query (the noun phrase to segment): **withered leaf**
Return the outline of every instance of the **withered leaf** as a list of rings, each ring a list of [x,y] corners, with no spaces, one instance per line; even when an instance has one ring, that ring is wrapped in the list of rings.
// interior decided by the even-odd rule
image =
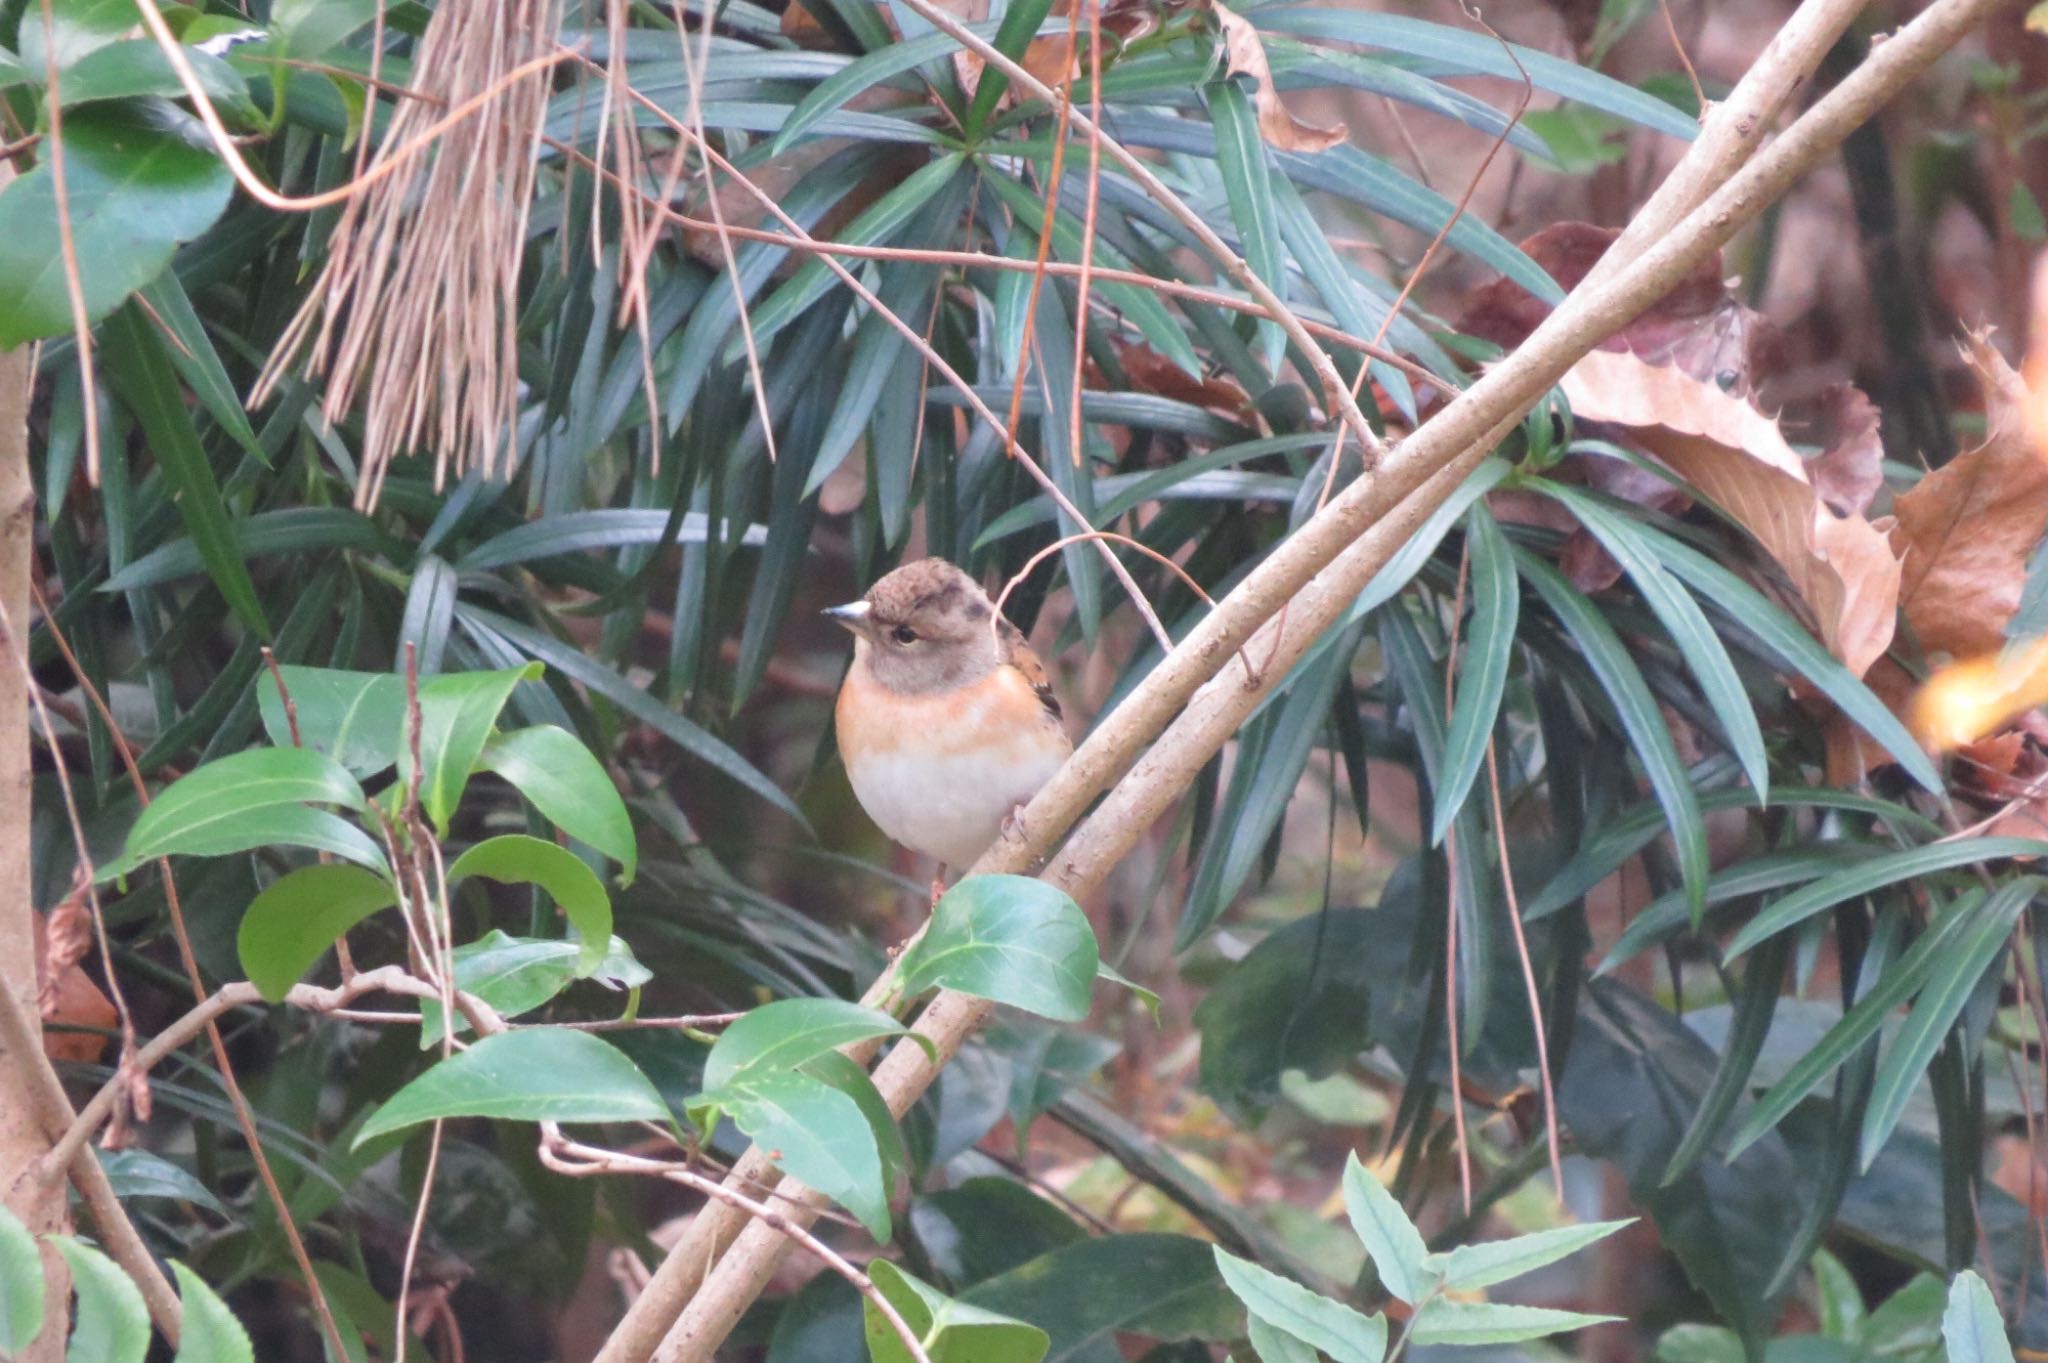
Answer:
[[[2027,559],[2048,528],[2048,463],[2027,436],[2027,386],[1981,334],[1970,339],[1966,351],[1985,389],[1987,434],[1983,443],[1932,472],[1896,500],[1893,545],[1904,560],[1901,601],[1909,624],[1924,651],[1964,658],[2002,648],[2004,626],[2019,606]]]
[[[1771,554],[1811,613],[1819,634],[1830,650],[1859,676],[1887,649],[1893,635],[1899,588],[1899,565],[1883,529],[1860,516],[1838,517],[1826,507],[1810,481],[1806,463],[1786,441],[1777,423],[1713,380],[1697,378],[1674,365],[1653,365],[1632,354],[1594,351],[1573,368],[1561,384],[1577,418],[1629,425],[1635,439],[1716,503]]]
[[[1320,152],[1345,141],[1349,135],[1345,124],[1323,127],[1300,121],[1284,106],[1273,84],[1265,48],[1254,26],[1218,0],[1210,5],[1223,39],[1226,59],[1226,76],[1250,75],[1255,83],[1254,104],[1261,135],[1269,144],[1281,150],[1295,152]]]

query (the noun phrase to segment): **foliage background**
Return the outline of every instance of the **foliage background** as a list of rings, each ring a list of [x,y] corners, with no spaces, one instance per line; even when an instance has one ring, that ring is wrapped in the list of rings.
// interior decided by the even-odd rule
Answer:
[[[438,479],[432,459],[401,453],[371,509],[356,502],[377,383],[328,422],[333,379],[293,361],[264,403],[245,400],[345,229],[335,209],[283,215],[237,191],[123,4],[0,5],[0,136],[28,174],[0,195],[0,341],[37,339],[33,469],[44,603],[30,658],[53,715],[36,801],[37,906],[78,928],[80,862],[55,767],[71,778],[88,853],[117,849],[136,813],[106,699],[153,783],[262,741],[266,645],[280,663],[427,674],[544,663],[507,712],[576,733],[631,803],[642,867],[615,896],[618,930],[652,972],[647,1013],[727,1013],[777,997],[856,994],[921,917],[923,869],[887,849],[853,804],[828,736],[844,640],[814,617],[923,551],[1008,580],[1058,532],[1022,464],[902,340],[816,262],[742,233],[771,225],[763,205],[676,151],[698,122],[730,162],[816,236],[904,253],[851,261],[1099,525],[1115,522],[1217,594],[1356,473],[1274,328],[1215,300],[963,263],[929,253],[1035,250],[1060,121],[1006,95],[909,9],[825,2],[783,11],[727,0],[692,81],[698,21],[649,6],[569,7],[561,36],[582,53],[549,73],[516,288],[451,305],[504,308],[511,350],[468,349],[464,385],[517,384],[513,476]],[[1437,531],[1088,904],[1107,961],[1162,995],[1158,1019],[1105,990],[1084,1029],[1005,1017],[904,1125],[915,1167],[902,1252],[914,1270],[966,1292],[1035,1256],[1092,1235],[1112,1248],[1067,1272],[1087,1303],[1165,1302],[1210,1271],[1142,1254],[1150,1231],[1212,1236],[1321,1286],[1353,1288],[1330,1197],[1346,1149],[1372,1154],[1431,1235],[1470,1237],[1646,1211],[1651,1219],[1535,1288],[1541,1299],[1628,1322],[1581,1332],[1583,1356],[1822,1334],[1843,1356],[1910,1351],[1928,1304],[1917,1271],[1976,1265],[2004,1290],[2021,1339],[2046,1331],[2032,1118],[2040,1103],[2038,912],[2006,860],[2017,844],[1927,853],[1961,826],[2032,838],[2038,737],[2024,722],[1928,778],[1842,766],[1860,750],[1801,705],[1788,671],[1882,713],[1814,644],[1788,667],[1784,631],[1826,614],[1796,590],[1798,566],[1706,510],[1600,480],[1580,440],[1666,454],[1651,423],[1546,411],[1502,449],[1490,494]],[[1395,435],[1513,332],[1487,334],[1499,277],[1554,300],[1556,260],[1510,243],[1572,219],[1619,225],[1689,133],[1698,101],[1657,5],[1529,7],[1491,16],[1521,52],[1444,6],[1246,8],[1294,122],[1242,70],[1217,11],[1111,5],[1103,14],[1104,124],[1178,190],[1305,318],[1384,339],[1364,393]],[[1990,359],[1981,381],[1950,338],[1993,324],[2016,361],[2036,243],[2040,40],[2006,15],[1731,250],[1702,307],[1664,310],[1810,453],[1840,433],[1829,385],[1852,379],[1876,402],[1880,448],[1863,432],[1861,513],[1884,513],[2009,415]],[[646,1188],[562,1182],[537,1169],[520,1127],[454,1131],[440,1156],[416,1289],[445,1289],[429,1330],[459,1331],[472,1357],[588,1357],[632,1256],[688,1200]],[[410,1146],[363,1167],[349,1129],[426,1062],[406,1030],[248,1009],[226,1031],[327,1294],[371,1335],[391,1333],[390,1302],[423,1156]],[[221,1078],[202,1050],[158,1072],[154,1116],[111,1161],[152,1243],[224,1286],[267,1358],[315,1357],[278,1213],[254,1178]],[[340,185],[395,100],[370,81],[372,8],[354,3],[176,11],[188,44],[251,27],[262,36],[194,58],[259,175],[290,194]],[[1103,713],[1159,655],[1097,554],[1084,544],[1022,579],[1008,612],[1053,661],[1072,711]],[[1075,262],[1092,198],[1097,261],[1243,300],[1218,284],[1181,227],[1071,137],[1062,152],[1052,259]],[[150,871],[104,902],[110,956],[67,961],[149,1033],[185,1008],[164,890]],[[1971,605],[1970,583],[1909,624],[1883,666],[1896,701],[1941,648],[1927,621],[1957,614],[2023,640],[2045,624],[2019,604],[2048,493],[2016,479],[1999,498],[2022,510]],[[199,964],[210,984],[240,977],[234,935],[276,856],[190,860],[178,887]],[[1837,1024],[1949,915],[2006,913],[1988,956],[1946,950],[1894,984],[1930,999],[1923,1051]],[[739,1351],[776,1359],[845,1356],[852,1298],[830,1279],[780,1288],[741,1328]],[[1668,12],[1708,98],[1743,69],[1780,11],[1769,3]],[[32,193],[60,135],[94,326],[82,370],[50,216]],[[1532,1027],[1510,912],[1529,920],[1527,945],[1570,1148],[1554,1194]],[[1040,71],[1066,71],[1068,11],[969,15]],[[509,785],[472,787],[450,845],[544,825]],[[622,1041],[672,1099],[695,1091],[702,1044],[668,1031]],[[409,228],[427,237],[500,209],[502,181],[428,189]],[[554,934],[553,914],[512,894],[462,901],[463,933]],[[1135,1320],[1159,1360],[1211,1356],[1215,1333],[1161,1309]],[[402,293],[340,309],[372,341],[398,347],[426,302]],[[430,11],[389,6],[375,80],[400,82]],[[1202,608],[1174,575],[1127,556],[1161,618],[1181,631]],[[1447,962],[1459,971],[1463,1133],[1448,1101]],[[1858,1150],[1880,1074],[1898,1097],[1873,1163]],[[113,1050],[64,1032],[83,1085],[112,1074]],[[559,1019],[613,1014],[595,984],[557,998]],[[1674,1181],[1665,1180],[1710,1094],[1725,1098]],[[1832,895],[1831,874],[1877,863],[1893,875]],[[1786,1099],[1774,1130],[1742,1125],[1764,1091]],[[85,997],[58,1024],[117,1033]],[[1480,1199],[1464,1212],[1457,1148],[1470,1148]],[[1082,310],[1085,391],[1077,414],[1075,313]],[[1843,41],[1838,76],[1886,15]],[[1328,150],[1312,129],[1342,119],[1350,140]],[[647,206],[664,197],[683,217],[663,231]]]

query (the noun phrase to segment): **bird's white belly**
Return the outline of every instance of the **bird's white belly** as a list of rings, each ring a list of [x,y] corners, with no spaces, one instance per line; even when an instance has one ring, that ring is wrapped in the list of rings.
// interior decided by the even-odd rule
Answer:
[[[938,860],[957,871],[964,871],[996,840],[1004,819],[1036,793],[1065,759],[1060,751],[1020,752],[1016,744],[999,759],[986,753],[914,754],[900,750],[872,752],[849,766],[848,775],[860,802],[884,833],[899,843]]]

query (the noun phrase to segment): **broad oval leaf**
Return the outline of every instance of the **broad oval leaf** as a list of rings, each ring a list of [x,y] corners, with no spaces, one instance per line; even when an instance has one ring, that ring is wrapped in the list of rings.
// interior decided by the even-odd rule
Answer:
[[[277,669],[285,690],[281,695],[277,678],[266,672],[255,683],[258,705],[266,734],[277,747],[303,746],[326,754],[358,778],[370,776],[392,765],[405,741],[407,707],[404,680],[396,674],[284,665]]]
[[[1039,1325],[1052,1339],[1046,1363],[1093,1363],[1123,1333],[1159,1339],[1219,1342],[1241,1335],[1245,1316],[1219,1279],[1210,1244],[1181,1234],[1132,1233],[1085,1238],[1052,1250],[962,1293],[963,1301]]]
[[[253,1349],[247,1333],[226,1305],[198,1275],[180,1261],[172,1260],[170,1265],[178,1281],[182,1309],[181,1338],[173,1363],[254,1363]]]
[[[244,972],[267,1001],[278,1002],[346,931],[372,914],[397,903],[396,887],[384,877],[352,865],[325,864],[300,867],[278,878],[257,895],[244,914],[237,935],[237,950]]]
[[[26,1349],[41,1330],[44,1314],[44,1281],[38,1248],[33,1235],[11,1210],[0,1205],[0,1355],[11,1356]]]
[[[880,1242],[889,1241],[891,1228],[883,1161],[874,1132],[855,1098],[822,1079],[799,1071],[768,1068],[749,1071],[703,1099],[727,1114],[778,1167],[847,1208]]]
[[[441,1118],[486,1117],[504,1120],[591,1123],[622,1121],[666,1121],[669,1112],[652,1083],[623,1053],[592,1033],[538,1026],[496,1034],[433,1065],[374,1112],[357,1133],[351,1147],[357,1149],[375,1137]]]
[[[145,1301],[129,1275],[104,1254],[68,1236],[51,1236],[48,1241],[62,1254],[70,1267],[76,1296],[75,1323],[65,1363],[143,1363],[152,1335]]]
[[[507,1019],[518,1016],[546,1004],[577,978],[581,946],[569,940],[517,938],[494,928],[480,939],[454,949],[456,987],[479,998]],[[648,977],[625,942],[613,936],[605,962],[594,974],[611,987],[632,988]],[[439,1043],[442,1034],[441,1007],[438,999],[422,998],[421,1049],[427,1049]],[[456,1031],[467,1031],[468,1021],[457,1012]]]
[[[890,1015],[845,1000],[829,998],[796,998],[779,1000],[757,1007],[732,1023],[720,1036],[705,1061],[703,1087],[716,1091],[735,1079],[772,1070],[795,1069],[814,1058],[849,1044],[874,1037],[900,1035],[907,1029]]]
[[[485,745],[477,765],[506,779],[558,828],[621,864],[620,886],[630,885],[637,870],[637,844],[627,807],[604,767],[573,734],[549,724],[494,735]]]
[[[878,1258],[869,1266],[871,1281],[920,1341],[932,1363],[1040,1363],[1050,1343],[1045,1330],[951,1297],[920,1281],[888,1260]],[[871,1363],[913,1363],[896,1328],[871,1301],[863,1301],[864,1331]]]
[[[1224,1281],[1252,1315],[1322,1351],[1338,1363],[1381,1363],[1386,1350],[1387,1332],[1384,1316],[1366,1315],[1217,1247],[1213,1254]]]
[[[129,832],[118,866],[130,867],[171,854],[218,855],[264,844],[251,839],[250,816],[283,809],[312,814],[306,804],[331,804],[360,809],[364,803],[361,788],[348,772],[316,751],[288,748],[269,748],[244,751],[203,765],[168,786],[142,812]]]
[[[419,761],[421,769],[420,802],[436,826],[445,834],[456,804],[489,739],[501,711],[519,682],[537,680],[543,670],[538,663],[518,668],[437,676],[419,683]],[[411,781],[413,759],[409,739],[400,749],[399,765],[401,781]]]
[[[939,900],[925,933],[899,960],[898,979],[906,997],[945,987],[1063,1021],[1080,1021],[1087,1016],[1100,953],[1090,924],[1072,898],[1044,882],[1016,875],[971,875],[959,882]]]
[[[164,268],[178,244],[200,235],[227,207],[233,178],[217,156],[161,123],[161,118],[141,103],[114,102],[77,109],[63,119],[65,182],[71,236],[88,320],[99,320]],[[0,348],[70,332],[73,325],[52,169],[47,159],[0,191]]]
[[[446,871],[449,885],[474,874],[505,883],[529,883],[539,886],[554,898],[582,939],[577,974],[588,975],[602,963],[609,949],[613,919],[612,907],[602,882],[580,858],[557,845],[521,833],[491,838],[465,851]]]

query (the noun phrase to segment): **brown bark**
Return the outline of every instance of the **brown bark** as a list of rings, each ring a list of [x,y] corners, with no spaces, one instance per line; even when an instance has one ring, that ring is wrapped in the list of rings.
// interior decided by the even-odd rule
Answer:
[[[21,1003],[30,1019],[36,1016],[36,959],[30,861],[32,771],[26,674],[15,658],[27,640],[7,638],[0,659],[0,987]],[[30,391],[30,351],[22,348],[0,353],[0,605],[19,630],[27,628],[32,560],[34,498],[27,450],[27,420]],[[0,1041],[0,1199],[35,1233],[69,1230],[64,1183],[21,1177],[50,1147],[36,1077],[45,1062],[39,1051],[21,1055]],[[19,1363],[56,1363],[64,1353],[68,1278],[60,1258],[46,1247],[43,1254],[46,1285],[45,1325],[42,1335],[20,1356]]]

